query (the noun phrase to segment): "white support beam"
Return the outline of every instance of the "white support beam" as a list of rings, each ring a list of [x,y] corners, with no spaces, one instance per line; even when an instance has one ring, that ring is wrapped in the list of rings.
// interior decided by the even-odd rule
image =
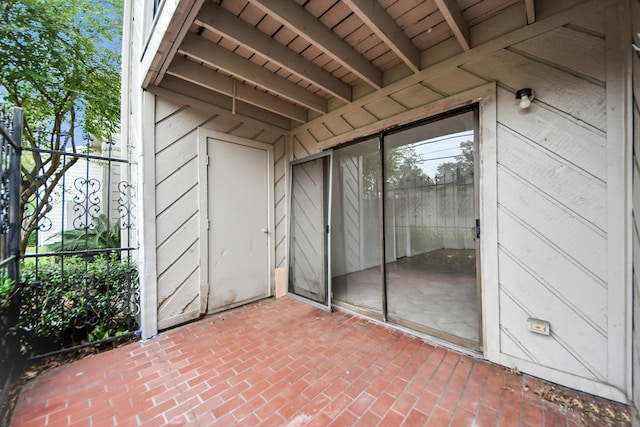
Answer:
[[[525,0],[526,13],[527,17],[527,23],[530,24],[534,23],[536,21],[535,6],[535,0]]]
[[[189,106],[222,115],[241,122],[247,123],[285,133],[291,129],[291,121],[284,117],[240,101],[236,103],[236,112],[232,114],[232,100],[228,97],[173,76],[166,76],[162,81],[160,87],[155,86],[149,87],[148,91],[162,97],[175,100]]]
[[[208,89],[221,93],[232,98],[234,81],[232,78],[205,67],[187,59],[177,56],[167,70],[166,74],[175,76]],[[261,108],[284,116],[301,123],[307,122],[307,111],[302,108],[275,97],[267,93],[241,83],[236,81],[236,91],[235,95],[237,99]]]
[[[195,34],[188,33],[179,49],[181,53],[235,76],[240,80],[245,80],[291,101],[323,114],[327,112],[327,104],[326,100],[296,84],[214,43]]]
[[[469,29],[467,24],[464,20],[460,9],[455,0],[434,0],[436,5],[443,15],[447,23],[450,27],[454,35],[463,49],[466,51],[471,48],[470,43]]]
[[[402,30],[379,3],[377,0],[343,0],[343,2],[379,37],[415,72],[420,72],[420,52]]]
[[[288,0],[249,0],[253,5],[280,21],[323,52],[358,76],[368,84],[378,89],[383,87],[383,72],[372,64],[339,36],[325,26],[316,18],[295,2]]]
[[[196,24],[216,33],[262,56],[288,70],[299,77],[309,81],[345,102],[351,102],[352,94],[350,86],[331,74],[275,40],[213,2],[207,2],[201,9],[196,19]]]

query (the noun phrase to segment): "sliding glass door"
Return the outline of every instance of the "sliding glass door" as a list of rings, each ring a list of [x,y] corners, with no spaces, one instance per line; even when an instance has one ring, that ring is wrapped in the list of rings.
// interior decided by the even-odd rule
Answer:
[[[290,252],[290,292],[330,308],[332,302],[374,318],[412,328],[472,349],[479,349],[481,341],[477,242],[479,234],[478,199],[478,108],[473,106],[428,121],[335,149],[323,156],[292,165]]]
[[[329,197],[330,169],[330,154],[323,155],[292,164],[291,171],[291,188],[289,258],[290,269],[288,289],[290,293],[306,299],[310,301],[324,309],[330,310],[331,304],[330,283],[327,279],[330,269],[328,242],[330,197]]]
[[[477,134],[477,115],[474,109],[385,136],[384,141],[385,177],[385,241],[393,243],[386,256],[387,314],[388,320],[470,347],[476,347],[480,341],[479,333],[478,286],[476,264],[477,174],[476,170]]]
[[[334,150],[333,155],[332,208],[331,212],[332,224],[331,246],[332,250],[332,285],[334,302],[376,317],[382,317],[382,303],[381,236],[381,219],[382,171],[378,137]]]

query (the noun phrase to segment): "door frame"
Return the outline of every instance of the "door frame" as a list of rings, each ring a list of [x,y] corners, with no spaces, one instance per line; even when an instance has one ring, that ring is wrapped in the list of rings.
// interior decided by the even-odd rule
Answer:
[[[497,172],[497,136],[498,124],[497,117],[498,103],[496,82],[490,82],[414,109],[390,119],[380,120],[361,128],[345,137],[335,137],[320,143],[317,149],[326,150],[337,148],[361,138],[368,137],[396,126],[402,126],[475,103],[479,104],[479,121],[478,126],[479,146],[477,151],[479,165],[478,190],[479,217],[482,221],[481,226],[481,237],[479,241],[480,260],[481,302],[479,306],[482,314],[482,320],[480,329],[482,356],[491,361],[504,364],[500,349],[499,279],[498,275]],[[433,337],[425,336],[425,339],[465,352],[469,350]],[[513,99],[502,100],[506,108],[512,108]],[[299,160],[309,160],[311,156]]]
[[[208,182],[208,139],[214,139],[220,141],[263,150],[267,151],[267,202],[268,228],[267,239],[268,249],[267,272],[268,296],[275,295],[274,275],[275,269],[275,254],[274,237],[275,227],[274,216],[275,212],[274,195],[274,149],[273,145],[243,138],[200,127],[197,131],[198,151],[198,167],[199,217],[200,225],[199,236],[200,258],[200,311],[201,315],[207,314],[210,282],[209,277],[209,226],[208,197],[209,193]]]
[[[301,159],[292,160],[289,164],[289,174],[288,191],[289,199],[287,215],[288,220],[287,251],[288,274],[287,275],[287,295],[291,297],[328,312],[332,311],[331,267],[331,220],[333,169],[333,150],[329,149]],[[326,199],[322,209],[326,209],[326,231],[324,234],[324,283],[327,301],[326,305],[312,300],[289,291],[289,286],[293,278],[291,272],[292,238],[292,207],[293,199],[292,195],[293,181],[293,170],[294,166],[317,160],[321,158],[328,158],[328,176],[323,176],[323,185],[329,186],[325,190]]]

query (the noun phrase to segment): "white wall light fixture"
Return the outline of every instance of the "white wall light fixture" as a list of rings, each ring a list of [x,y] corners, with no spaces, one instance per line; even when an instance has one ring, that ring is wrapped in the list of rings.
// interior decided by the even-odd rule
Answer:
[[[527,109],[531,106],[531,102],[534,98],[533,92],[531,88],[521,88],[523,89],[519,89],[516,93],[516,99],[520,99],[519,105],[520,109]]]

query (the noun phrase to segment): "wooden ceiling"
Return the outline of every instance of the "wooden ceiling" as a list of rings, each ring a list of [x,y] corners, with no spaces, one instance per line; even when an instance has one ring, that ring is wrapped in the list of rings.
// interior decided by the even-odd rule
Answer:
[[[356,88],[363,94],[381,88],[385,85],[385,72],[402,67],[404,74],[419,73],[426,65],[426,50],[454,37],[462,52],[471,49],[470,28],[519,3],[524,3],[527,23],[535,22],[535,0],[205,0],[194,3],[197,10],[192,12],[177,43],[167,64],[155,78],[155,85],[186,94],[197,94],[200,99],[216,99],[216,106],[224,105],[230,112],[286,122],[290,128],[328,111],[333,106],[351,102]]]

